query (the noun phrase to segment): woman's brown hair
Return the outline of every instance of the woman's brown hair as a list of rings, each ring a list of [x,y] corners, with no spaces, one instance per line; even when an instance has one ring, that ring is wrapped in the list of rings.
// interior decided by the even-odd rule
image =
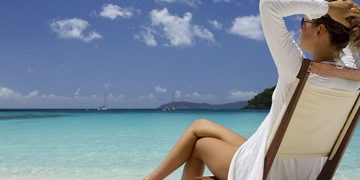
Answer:
[[[335,49],[340,51],[348,45],[350,45],[349,46],[353,52],[359,51],[360,49],[360,19],[356,17],[351,17],[347,18],[348,22],[350,23],[350,27],[348,28],[343,25],[340,23],[334,20],[328,15],[325,15],[317,19],[312,20],[312,24],[316,27],[322,24],[325,26],[329,34],[329,38],[330,42]],[[330,2],[335,0],[326,0]]]

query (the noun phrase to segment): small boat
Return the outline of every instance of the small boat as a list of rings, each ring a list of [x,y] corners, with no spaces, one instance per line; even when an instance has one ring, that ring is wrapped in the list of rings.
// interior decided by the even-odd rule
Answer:
[[[162,108],[162,111],[174,111],[177,109],[173,106],[169,105],[168,107]],[[170,103],[175,103],[175,90],[173,93],[172,102]]]
[[[175,111],[176,110],[175,107],[165,107],[167,108],[163,108],[162,111]]]
[[[101,106],[96,110],[101,111],[103,111],[109,109],[105,106]]]
[[[104,104],[102,106],[98,107],[97,111],[98,110],[99,111],[103,111],[108,110],[107,105],[107,93],[105,93],[104,96]]]

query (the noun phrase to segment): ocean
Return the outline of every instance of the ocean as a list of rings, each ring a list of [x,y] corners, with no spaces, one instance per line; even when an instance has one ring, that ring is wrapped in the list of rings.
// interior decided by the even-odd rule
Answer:
[[[220,111],[198,110],[168,111],[154,110],[109,110],[105,111],[87,110],[28,110],[8,111],[2,110],[0,114],[0,180],[7,180],[139,180],[159,164],[187,127],[196,119],[205,118],[216,122],[246,137],[250,137],[267,115],[268,111],[255,110]],[[360,130],[357,129],[341,162],[334,179],[349,180],[360,178]],[[176,180],[181,178],[182,167],[165,179]],[[210,175],[210,171],[206,170],[205,174]]]

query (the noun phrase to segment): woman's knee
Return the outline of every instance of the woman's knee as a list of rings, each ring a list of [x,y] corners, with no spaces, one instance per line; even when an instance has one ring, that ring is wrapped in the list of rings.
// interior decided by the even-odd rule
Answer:
[[[209,125],[211,121],[207,119],[203,118],[199,118],[201,119],[196,119],[191,125],[192,128],[195,129],[199,129],[204,127],[205,126]]]
[[[192,124],[192,126],[199,127],[200,126],[204,126],[202,125],[207,124],[212,121],[209,120],[204,118],[199,118],[201,119],[196,119]]]
[[[215,138],[210,138],[206,137],[197,140],[194,147],[193,154],[194,157],[204,162],[211,172],[216,176],[221,179],[226,179],[227,175],[231,162],[232,159],[238,148],[238,147],[232,145],[227,143],[226,142]]]
[[[201,132],[205,129],[206,129],[205,127],[209,125],[211,121],[207,119],[203,118],[199,118],[201,119],[196,119],[191,125],[190,129],[193,131],[194,135],[198,137],[202,137],[201,134]]]

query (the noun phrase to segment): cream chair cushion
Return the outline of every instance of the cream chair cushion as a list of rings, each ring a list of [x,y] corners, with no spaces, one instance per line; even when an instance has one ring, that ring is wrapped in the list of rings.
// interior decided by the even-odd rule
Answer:
[[[360,91],[346,91],[321,87],[307,82],[304,88],[289,125],[279,149],[278,154],[279,156],[292,157],[311,157],[328,156],[338,138],[341,131],[349,118],[351,109],[358,97]]]

